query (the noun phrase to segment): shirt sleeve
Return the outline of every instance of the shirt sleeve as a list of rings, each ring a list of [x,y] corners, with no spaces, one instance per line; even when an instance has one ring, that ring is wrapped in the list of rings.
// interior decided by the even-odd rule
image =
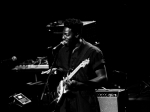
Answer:
[[[99,69],[105,68],[104,67],[105,62],[104,59],[103,54],[101,50],[96,50],[92,53],[91,60],[92,58],[91,66],[92,64],[92,69],[95,71]]]

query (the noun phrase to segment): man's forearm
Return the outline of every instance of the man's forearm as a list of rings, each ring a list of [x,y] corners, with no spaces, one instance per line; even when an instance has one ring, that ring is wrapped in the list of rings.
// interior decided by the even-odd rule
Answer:
[[[106,85],[107,78],[103,76],[104,77],[97,77],[93,79],[86,81],[83,82],[77,81],[76,82],[77,89],[78,88],[82,89],[80,88],[84,89],[86,89],[90,88],[88,89],[93,88],[102,87],[105,83]]]

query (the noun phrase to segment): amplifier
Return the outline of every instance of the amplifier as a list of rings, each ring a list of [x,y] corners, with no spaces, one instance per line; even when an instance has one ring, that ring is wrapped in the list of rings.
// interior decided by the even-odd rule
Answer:
[[[96,92],[99,103],[100,108],[101,112],[125,112],[126,104],[126,93],[124,89],[97,89]]]

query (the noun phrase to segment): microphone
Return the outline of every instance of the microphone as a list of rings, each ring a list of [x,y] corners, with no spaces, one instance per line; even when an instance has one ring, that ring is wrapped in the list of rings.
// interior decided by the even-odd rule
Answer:
[[[55,50],[59,48],[60,48],[67,43],[64,39],[63,41],[58,44],[58,45],[53,48],[53,50]]]
[[[11,59],[12,61],[16,61],[17,59],[16,55],[15,57],[14,55]]]
[[[16,61],[17,59],[17,57],[16,56],[12,56],[12,57],[1,61],[0,63],[2,63],[12,61]]]

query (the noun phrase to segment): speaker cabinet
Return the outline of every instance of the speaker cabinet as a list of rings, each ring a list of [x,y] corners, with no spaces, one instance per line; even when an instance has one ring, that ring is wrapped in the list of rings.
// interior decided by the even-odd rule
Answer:
[[[125,112],[126,104],[126,93],[124,89],[97,89],[96,91],[98,100],[99,102],[99,104],[101,112]]]

